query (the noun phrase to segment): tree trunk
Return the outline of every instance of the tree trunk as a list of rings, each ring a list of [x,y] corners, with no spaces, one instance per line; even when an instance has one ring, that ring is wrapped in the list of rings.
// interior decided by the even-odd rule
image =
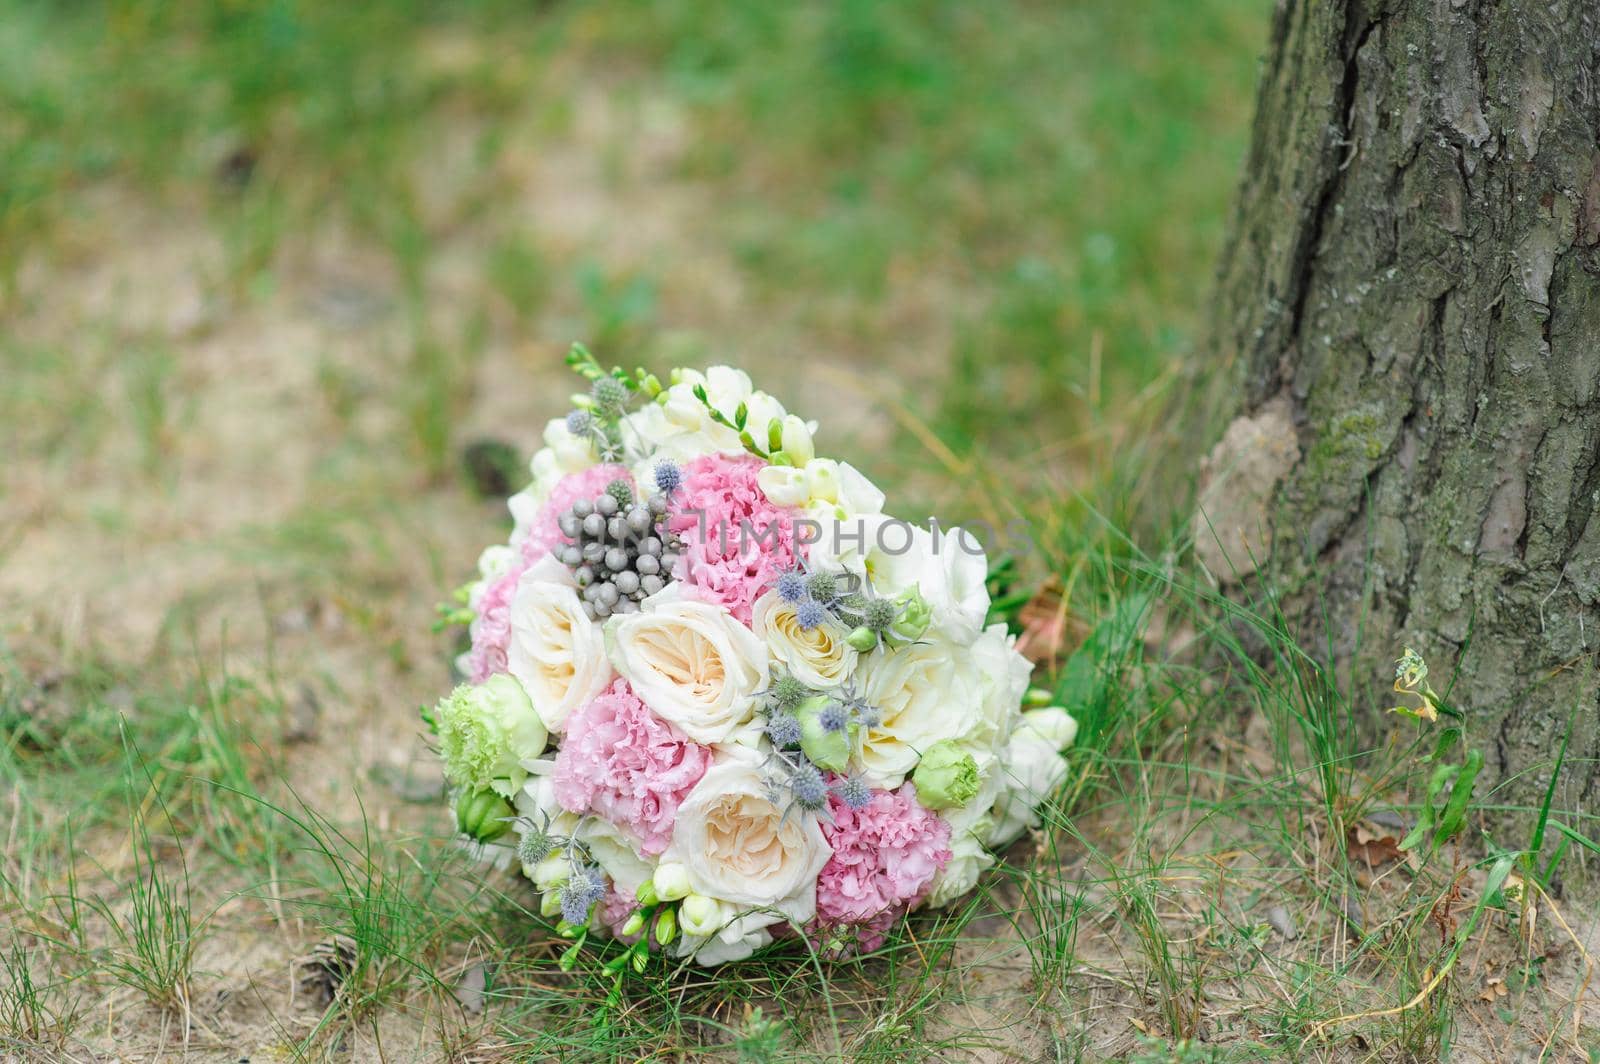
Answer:
[[[1600,0],[1279,0],[1237,216],[1221,265],[1213,337],[1226,366],[1228,430],[1206,461],[1196,554],[1222,582],[1275,589],[1301,635],[1349,666],[1376,670],[1410,644],[1432,663],[1437,688],[1458,668],[1451,696],[1508,788],[1493,800],[1537,804],[1568,717],[1577,714],[1560,800],[1568,808],[1600,797],[1600,413]]]

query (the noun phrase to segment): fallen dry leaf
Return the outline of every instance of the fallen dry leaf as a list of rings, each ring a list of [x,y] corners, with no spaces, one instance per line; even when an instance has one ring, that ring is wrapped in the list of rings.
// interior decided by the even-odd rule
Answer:
[[[1379,826],[1363,822],[1352,826],[1347,833],[1347,852],[1352,860],[1374,866],[1404,859],[1404,853],[1399,848],[1400,838]]]
[[[1017,641],[1017,649],[1036,665],[1054,673],[1066,656],[1069,642],[1074,645],[1086,637],[1087,629],[1083,622],[1070,615],[1059,577],[1052,575],[1020,610],[1018,617],[1022,630]]]

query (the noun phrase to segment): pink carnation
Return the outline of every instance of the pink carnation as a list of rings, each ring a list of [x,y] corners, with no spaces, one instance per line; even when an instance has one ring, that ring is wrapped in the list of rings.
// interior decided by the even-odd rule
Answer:
[[[711,765],[710,750],[690,741],[677,727],[656,717],[634,694],[625,680],[620,679],[568,719],[566,732],[556,758],[553,780],[556,798],[566,810],[577,813],[592,811],[633,834],[645,856],[660,855],[670,843],[677,807]]]
[[[508,571],[487,585],[476,607],[476,615],[470,627],[472,643],[469,658],[471,683],[481,683],[494,674],[506,671],[510,629],[509,607],[523,573],[557,546],[572,542],[559,531],[558,519],[577,499],[597,497],[613,480],[622,479],[632,485],[632,480],[626,468],[618,465],[600,465],[563,477],[555,486],[518,547],[518,557]]]
[[[694,588],[700,599],[726,607],[741,623],[750,624],[752,603],[775,582],[779,573],[794,567],[797,559],[792,512],[771,504],[756,481],[764,462],[752,456],[706,455],[691,462],[683,469],[683,487],[674,495],[669,527],[685,544],[673,574],[676,579]]]
[[[861,949],[876,949],[895,917],[920,901],[951,857],[949,824],[917,801],[914,785],[908,783],[893,792],[878,789],[865,807],[853,811],[840,798],[830,795],[829,804],[834,824],[822,823],[822,831],[834,853],[820,873],[817,885],[817,922],[823,929],[855,924]]]

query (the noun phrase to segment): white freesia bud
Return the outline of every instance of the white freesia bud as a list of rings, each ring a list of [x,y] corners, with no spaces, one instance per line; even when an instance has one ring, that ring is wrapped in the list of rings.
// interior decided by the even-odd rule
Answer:
[[[541,894],[540,905],[541,915],[547,918],[554,918],[561,913],[561,908],[559,892],[554,889]]]
[[[796,415],[788,414],[782,420],[781,442],[783,451],[788,454],[796,466],[803,466],[815,459],[815,451],[811,432],[805,422]]]
[[[652,880],[656,894],[663,901],[672,901],[685,898],[691,891],[687,869],[683,864],[676,862],[663,862],[655,869]]]
[[[1054,745],[1057,750],[1065,750],[1073,743],[1078,729],[1077,721],[1068,714],[1064,708],[1057,705],[1023,712],[1021,727],[1030,729],[1046,741]]]
[[[839,501],[840,483],[838,462],[828,459],[817,459],[808,463],[805,470],[811,502],[833,504]]]
[[[715,899],[703,895],[689,894],[682,899],[678,912],[679,924],[686,934],[694,936],[710,936],[727,924],[731,914],[729,908]]]

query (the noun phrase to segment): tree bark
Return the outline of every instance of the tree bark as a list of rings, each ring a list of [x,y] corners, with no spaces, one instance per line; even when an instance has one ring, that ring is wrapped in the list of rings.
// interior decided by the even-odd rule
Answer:
[[[1452,694],[1507,788],[1493,800],[1537,805],[1569,716],[1577,714],[1559,802],[1569,809],[1600,797],[1600,431],[1600,0],[1280,0],[1260,86],[1254,131],[1233,231],[1221,262],[1212,340],[1225,364],[1227,432],[1206,461],[1195,553],[1225,583],[1275,589],[1302,637],[1331,648],[1340,663],[1369,670],[1411,644],[1433,664],[1435,686],[1457,669]]]

